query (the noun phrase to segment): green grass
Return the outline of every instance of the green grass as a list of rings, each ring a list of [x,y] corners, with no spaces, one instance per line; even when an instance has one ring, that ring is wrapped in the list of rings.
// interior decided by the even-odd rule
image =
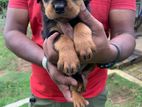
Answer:
[[[109,96],[108,94],[109,97],[106,105],[108,106],[106,107],[142,107],[142,87],[139,86],[115,74],[113,76],[109,76],[109,78],[107,84],[109,92]],[[126,101],[122,101],[121,103],[117,103],[117,99],[115,103],[114,100],[116,99],[113,99],[118,97],[125,98]]]
[[[4,106],[5,105],[26,97],[29,97],[30,95],[29,80],[30,72],[26,72],[18,71],[16,70],[17,66],[17,57],[5,47],[3,36],[2,32],[1,34],[0,32],[0,73],[2,73],[5,75],[1,76],[0,74],[0,107]]]
[[[28,104],[25,104],[20,107],[28,107]]]
[[[4,106],[5,105],[16,101],[20,99],[22,99],[30,96],[29,82],[29,78],[30,72],[14,72],[12,71],[7,74],[7,75],[0,78],[0,99],[1,97],[0,102],[0,107]]]

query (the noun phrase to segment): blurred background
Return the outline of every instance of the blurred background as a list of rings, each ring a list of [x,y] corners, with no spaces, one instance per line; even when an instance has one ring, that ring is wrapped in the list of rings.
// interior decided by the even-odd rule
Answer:
[[[107,107],[142,107],[142,0],[135,0],[138,2],[136,3],[137,7],[135,24],[136,40],[136,47],[134,52],[130,57],[123,61],[117,64],[111,69],[110,69],[108,73],[109,75],[108,81],[107,81],[109,93],[108,96],[108,100],[106,106]],[[29,81],[31,72],[30,65],[31,64],[19,58],[10,52],[5,46],[3,38],[3,31],[5,23],[6,13],[7,4],[8,0],[0,0],[0,107],[28,107],[27,101],[31,94],[30,91]],[[28,31],[28,35],[32,34],[31,33],[29,28]]]

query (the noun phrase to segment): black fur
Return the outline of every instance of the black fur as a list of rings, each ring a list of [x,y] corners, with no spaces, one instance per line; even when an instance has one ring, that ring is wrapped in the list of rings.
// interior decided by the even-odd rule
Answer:
[[[56,31],[51,31],[50,29],[55,26],[56,26],[57,22],[56,22],[53,20],[49,20],[45,14],[46,13],[42,12],[43,20],[43,28],[42,35],[43,39],[47,38],[48,37]]]

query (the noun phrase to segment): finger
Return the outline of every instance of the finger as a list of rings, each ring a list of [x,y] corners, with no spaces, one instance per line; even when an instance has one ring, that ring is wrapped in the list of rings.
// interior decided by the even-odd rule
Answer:
[[[81,9],[81,11],[85,11],[83,10],[87,9],[84,2],[82,2]]]
[[[60,33],[56,32],[55,33],[50,36],[50,37],[45,39],[43,43],[43,48],[48,51],[48,48],[47,48],[49,45],[52,46],[54,41],[57,36],[59,36],[59,34]],[[51,50],[53,50],[52,48]]]
[[[79,15],[79,16],[83,22],[87,24],[91,29],[94,33],[95,32],[102,31],[104,29],[102,23],[100,22],[93,16],[91,14],[86,8],[83,2],[82,6],[81,11]]]
[[[72,102],[71,92],[70,91],[68,86],[62,85],[58,85],[58,86],[60,90],[63,94],[66,100],[70,102]]]
[[[48,56],[47,51],[48,53],[47,43],[47,39],[45,39],[43,43],[43,48],[45,56]]]
[[[68,77],[63,74],[59,71],[58,72],[57,67],[55,67],[52,63],[48,62],[48,66],[50,71],[51,78],[58,84],[67,85],[69,86],[70,85],[76,86],[77,85],[77,81],[71,77]]]
[[[70,85],[77,86],[77,81],[71,77],[64,76],[62,73],[60,76],[59,74],[57,78],[60,83],[66,85]]]
[[[68,23],[60,23],[59,21],[59,25],[64,34],[71,37],[72,39],[73,37],[73,30],[72,26]]]
[[[45,39],[44,46],[43,45],[44,49],[45,51],[46,49],[45,55],[49,58],[47,59],[53,63],[57,63],[58,57],[58,55],[55,49],[54,48],[54,43],[53,43],[56,37],[59,36],[59,33],[57,32],[53,34],[47,39]]]
[[[48,47],[47,46],[47,45],[52,44],[53,44],[53,42],[55,39],[59,34],[60,33],[56,32],[49,37],[44,40],[43,45],[44,46]]]
[[[51,78],[52,78],[54,82],[55,80],[56,85],[58,86],[60,90],[63,94],[64,96],[67,100],[68,101],[70,101],[71,103],[72,100],[70,91],[68,86],[70,85],[66,85],[62,84],[62,79],[63,77],[64,79],[63,80],[66,81],[65,77],[62,73],[61,75],[61,71],[60,73],[55,66],[49,62],[48,65],[49,70],[50,74],[49,72]]]
[[[53,45],[47,45],[49,44],[44,42],[43,46],[43,50],[45,55],[48,59],[48,61],[54,64],[56,64],[58,59],[58,55],[56,51],[54,50]]]
[[[53,43],[53,42],[58,35],[59,37],[59,33],[57,32],[53,33],[50,37],[48,37],[47,41],[48,39],[48,43]]]

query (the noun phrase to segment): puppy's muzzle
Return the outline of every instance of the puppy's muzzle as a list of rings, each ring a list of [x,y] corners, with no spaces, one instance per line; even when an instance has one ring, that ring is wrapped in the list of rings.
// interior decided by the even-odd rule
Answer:
[[[54,8],[56,13],[59,14],[60,14],[64,13],[66,5],[67,4],[65,0],[63,0],[59,1],[53,2],[53,8]]]

